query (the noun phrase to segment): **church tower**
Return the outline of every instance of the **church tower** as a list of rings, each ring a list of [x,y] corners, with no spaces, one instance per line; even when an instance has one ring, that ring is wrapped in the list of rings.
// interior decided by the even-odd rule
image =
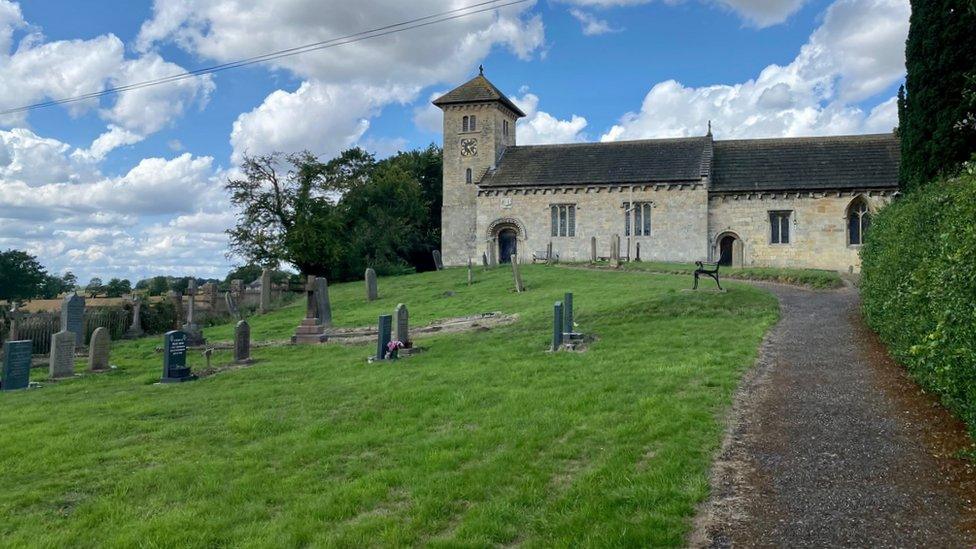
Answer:
[[[495,167],[505,148],[516,144],[516,120],[526,115],[484,76],[482,67],[479,75],[432,102],[443,111],[443,194],[441,242],[442,259],[446,266],[465,265],[469,258],[476,261],[479,238],[476,231],[478,184],[487,172]]]

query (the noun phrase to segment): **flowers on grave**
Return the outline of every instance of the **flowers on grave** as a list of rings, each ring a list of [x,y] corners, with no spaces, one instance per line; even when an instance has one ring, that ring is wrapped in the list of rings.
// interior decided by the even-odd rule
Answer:
[[[389,360],[393,360],[397,359],[399,350],[407,346],[402,342],[397,340],[391,340],[387,345],[387,349],[385,359]]]

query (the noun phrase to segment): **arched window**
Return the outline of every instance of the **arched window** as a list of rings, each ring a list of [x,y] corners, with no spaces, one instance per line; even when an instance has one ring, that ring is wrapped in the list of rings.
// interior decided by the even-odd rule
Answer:
[[[471,168],[467,168],[466,171],[466,183],[471,184],[473,176]]]
[[[462,131],[465,132],[469,131],[469,118],[468,116],[464,116],[462,120]]]
[[[470,119],[470,125],[469,127],[470,131],[476,131],[476,116],[471,114]]]
[[[849,205],[847,218],[848,224],[848,245],[859,245],[863,244],[864,236],[870,225],[870,212],[867,204],[863,197],[858,197]]]

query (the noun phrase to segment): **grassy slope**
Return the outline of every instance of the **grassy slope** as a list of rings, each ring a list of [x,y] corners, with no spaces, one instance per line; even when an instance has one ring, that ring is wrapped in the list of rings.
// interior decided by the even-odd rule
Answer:
[[[578,544],[681,545],[696,503],[708,493],[707,468],[721,437],[721,415],[743,370],[752,363],[759,340],[777,315],[774,298],[751,287],[730,283],[729,293],[682,293],[688,278],[528,266],[524,273],[529,292],[513,294],[507,268],[477,274],[477,283],[468,289],[463,269],[380,280],[381,300],[366,305],[362,283],[335,286],[331,295],[338,325],[366,325],[401,301],[408,303],[415,326],[437,318],[497,310],[521,313],[520,323],[494,330],[420,340],[430,351],[392,364],[366,365],[369,345],[256,348],[257,365],[182,385],[154,385],[161,371],[158,337],[114,346],[112,360],[119,371],[48,385],[40,390],[0,394],[3,442],[0,446],[0,545],[342,545],[382,544],[479,545],[522,542],[530,546]],[[566,289],[574,291],[579,327],[599,338],[586,353],[546,354],[552,305]],[[288,337],[303,312],[298,305],[252,320],[254,339]],[[230,326],[208,329],[210,339],[229,338]],[[203,358],[194,352],[190,363],[199,368]],[[217,353],[216,363],[228,361],[228,353]]]

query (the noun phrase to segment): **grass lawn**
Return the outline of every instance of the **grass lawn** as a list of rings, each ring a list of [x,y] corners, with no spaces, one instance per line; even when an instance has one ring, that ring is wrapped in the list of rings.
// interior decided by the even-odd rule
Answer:
[[[720,279],[728,278],[767,281],[808,286],[817,289],[840,288],[843,282],[838,272],[829,270],[767,267],[721,267],[719,273]],[[672,263],[648,261],[621,263],[622,270],[640,271],[677,274],[692,274],[696,268],[695,263]],[[711,280],[706,278],[706,282]]]
[[[414,327],[441,318],[491,311],[520,314],[518,323],[490,330],[419,339],[427,352],[393,363],[367,365],[370,345],[255,348],[256,365],[184,384],[155,385],[161,373],[160,337],[114,344],[111,361],[119,370],[47,384],[41,389],[0,394],[0,546],[345,546],[384,545],[481,546],[501,544],[670,546],[683,544],[696,504],[707,495],[709,462],[722,437],[722,419],[741,374],[752,364],[760,339],[779,314],[772,295],[733,281],[727,293],[683,292],[689,278],[540,266],[524,266],[527,293],[515,294],[508,268],[476,273],[476,284],[467,288],[464,268],[380,280],[380,300],[366,304],[362,282],[332,286],[334,318],[342,326],[366,326],[401,302],[408,303]],[[574,292],[579,329],[597,338],[585,353],[547,353],[553,304],[567,289]],[[253,340],[288,338],[304,312],[299,304],[251,320]],[[231,339],[231,325],[206,329],[210,340]],[[193,350],[189,362],[198,369],[204,358]],[[214,363],[230,361],[229,352],[218,352]]]

